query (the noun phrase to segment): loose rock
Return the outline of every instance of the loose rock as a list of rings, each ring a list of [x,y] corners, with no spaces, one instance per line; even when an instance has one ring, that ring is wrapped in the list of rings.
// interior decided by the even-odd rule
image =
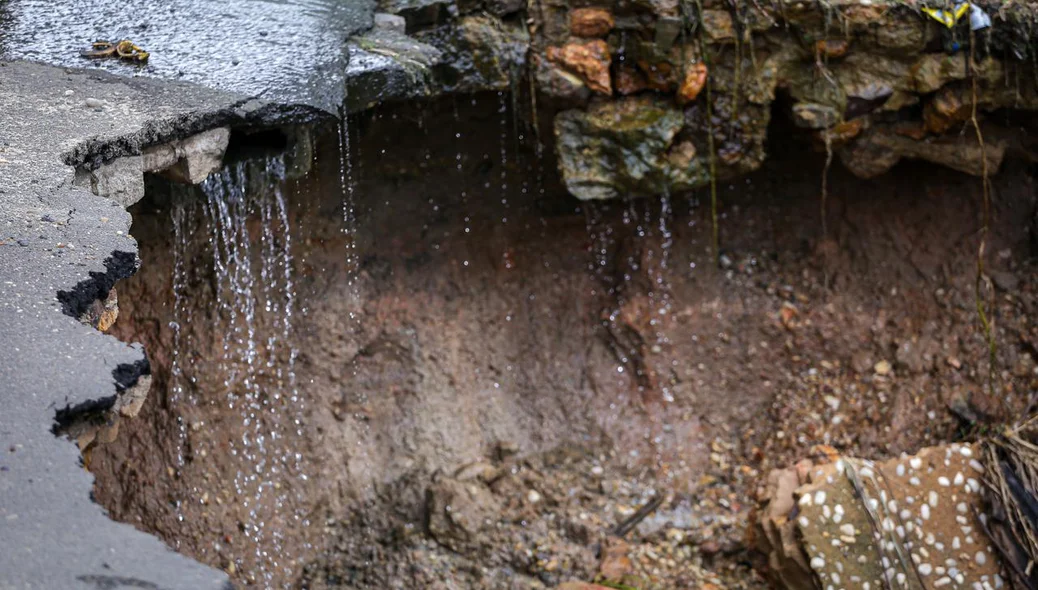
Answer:
[[[696,99],[705,85],[707,80],[707,66],[702,63],[696,63],[691,66],[678,90],[677,99],[679,105],[684,105]]]
[[[610,11],[600,8],[579,8],[570,11],[570,29],[573,35],[581,37],[590,38],[603,37],[611,31],[615,24],[615,19]]]
[[[608,95],[612,93],[612,89],[610,77],[610,56],[608,47],[603,40],[595,40],[584,43],[571,43],[561,47],[549,47],[547,54],[549,59],[578,75],[588,86],[592,90],[599,93]]]

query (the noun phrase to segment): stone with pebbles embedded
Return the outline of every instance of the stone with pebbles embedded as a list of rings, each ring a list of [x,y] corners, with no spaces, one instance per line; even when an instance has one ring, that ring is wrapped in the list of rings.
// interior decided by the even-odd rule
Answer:
[[[988,581],[993,590],[995,577],[1002,575],[1000,563],[981,526],[984,516],[979,490],[980,464],[973,458],[974,452],[968,445],[951,444],[922,450],[916,455],[876,463],[844,457],[832,463],[801,469],[807,482],[795,490],[788,522],[799,538],[799,550],[807,552],[807,582],[786,573],[777,582],[783,587],[800,590],[816,587],[876,590],[896,581],[901,586],[911,580],[921,581],[924,589],[971,587]],[[791,566],[771,551],[768,561],[791,570]],[[843,519],[835,521],[837,506]],[[905,555],[904,565],[896,555]],[[770,514],[771,523],[780,518]]]

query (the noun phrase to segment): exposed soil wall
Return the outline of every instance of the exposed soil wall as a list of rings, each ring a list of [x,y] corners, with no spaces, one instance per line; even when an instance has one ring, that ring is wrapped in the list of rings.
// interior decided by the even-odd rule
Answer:
[[[146,345],[155,384],[140,417],[124,424],[115,442],[97,448],[90,458],[98,499],[114,517],[155,533],[194,558],[230,570],[243,583],[370,588],[550,587],[568,579],[629,578],[640,588],[675,588],[703,582],[759,587],[742,540],[758,475],[822,443],[869,456],[885,456],[961,435],[963,416],[996,416],[1030,407],[1037,340],[1028,318],[1035,304],[1031,228],[1035,202],[1030,169],[1009,160],[993,186],[993,220],[986,256],[997,347],[995,372],[1005,400],[988,396],[987,346],[978,329],[974,292],[981,196],[978,178],[906,162],[867,182],[834,165],[829,175],[826,234],[820,216],[819,190],[825,157],[806,138],[776,122],[769,135],[771,158],[759,172],[720,187],[720,262],[711,254],[711,220],[704,194],[676,194],[665,199],[583,204],[565,193],[550,152],[538,159],[530,128],[511,115],[512,101],[493,95],[452,99],[421,107],[383,108],[350,120],[348,170],[340,167],[335,129],[324,130],[310,176],[285,182],[294,296],[290,346],[258,345],[256,391],[284,391],[291,349],[299,399],[264,397],[257,417],[232,402],[241,363],[232,320],[213,268],[213,247],[200,203],[185,210],[184,281],[174,292],[172,202],[186,197],[157,180],[132,214],[143,267],[118,287],[121,311],[112,333]],[[303,457],[261,477],[270,489],[246,507],[258,484],[240,474],[255,464],[234,451],[258,423],[271,434],[267,467],[297,452]],[[606,535],[655,495],[664,502],[619,545]],[[256,340],[282,331],[286,309],[280,303],[255,314]],[[352,193],[357,232],[343,234],[343,193]],[[256,244],[264,243],[258,219],[243,226]],[[174,347],[173,310],[188,313]],[[174,354],[183,390],[170,390]],[[345,172],[356,181],[352,189],[339,182]]]

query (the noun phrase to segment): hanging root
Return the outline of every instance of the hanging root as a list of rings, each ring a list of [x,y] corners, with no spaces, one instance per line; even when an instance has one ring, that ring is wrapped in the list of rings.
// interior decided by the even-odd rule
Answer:
[[[832,129],[824,129],[823,134],[826,153],[826,157],[821,180],[821,189],[820,208],[823,248],[828,248],[828,240],[829,236],[827,215],[828,193],[828,178],[833,158],[832,137]],[[839,84],[828,67],[828,55],[823,52],[817,52],[815,56],[816,71],[820,73],[835,89],[839,90]],[[822,2],[822,6],[825,14],[823,39],[828,40],[833,12],[832,7],[827,3]],[[826,289],[829,289],[829,259],[823,259],[823,281]],[[823,249],[823,256],[827,256],[827,251]]]
[[[822,235],[823,247],[828,247],[828,243],[829,235],[827,217],[828,185],[828,178],[833,158],[832,139],[832,134],[828,128],[824,132],[824,138],[826,153],[826,158],[823,170],[821,182],[820,214],[821,218]],[[829,265],[827,260],[823,260],[823,266],[824,284],[827,290],[829,287]]]
[[[729,0],[730,7],[735,35],[734,77],[732,95],[732,111],[731,120],[729,123],[731,130],[737,124],[739,109],[739,99],[742,82],[743,38],[746,29],[746,25],[742,20],[738,3],[733,0]]]
[[[711,89],[711,85],[708,77],[707,86],[707,101],[708,105],[707,109],[708,125],[709,166],[710,186],[711,219],[712,227],[712,247],[715,258],[720,262],[718,214],[718,206],[716,172],[716,154],[715,141],[713,135],[711,101],[712,103]]]
[[[528,75],[530,99],[530,106],[531,120],[534,137],[537,143],[537,150],[539,155],[541,149],[540,140],[540,133],[538,121],[538,116],[536,94],[536,84],[535,77],[531,71]]]
[[[997,346],[989,313],[990,306],[984,300],[984,291],[988,281],[985,275],[984,258],[987,237],[990,229],[991,211],[990,183],[986,147],[977,114],[978,108],[978,75],[975,55],[976,35],[971,30],[969,64],[971,72],[971,116],[970,121],[975,133],[980,150],[982,178],[982,225],[976,259],[975,302],[978,316],[988,348],[989,359],[988,378],[988,389],[991,396],[996,393],[996,374]],[[1003,404],[1006,402],[999,397]]]
[[[833,158],[832,139],[830,131],[828,129],[824,131],[824,138],[826,153],[826,158],[823,170],[821,182],[821,201],[820,205],[821,222],[823,241],[828,239],[827,211],[828,189],[828,177]]]

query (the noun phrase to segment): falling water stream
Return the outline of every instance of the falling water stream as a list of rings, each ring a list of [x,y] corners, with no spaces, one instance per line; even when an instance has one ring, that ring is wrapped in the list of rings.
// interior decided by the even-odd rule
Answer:
[[[171,210],[171,216],[173,231],[173,267],[172,290],[174,302],[173,320],[169,323],[173,333],[170,385],[170,402],[175,406],[182,405],[184,393],[183,374],[180,357],[183,346],[182,326],[191,321],[185,302],[186,277],[185,264],[187,241],[187,233],[185,229],[185,204],[178,200]],[[184,465],[184,448],[187,438],[187,424],[183,414],[177,415],[176,468],[181,469]],[[178,504],[178,520],[183,521],[183,515]]]
[[[357,278],[360,262],[357,250],[357,227],[355,194],[356,186],[351,149],[349,118],[345,111],[341,111],[337,126],[338,141],[339,177],[341,193],[343,222],[342,229],[345,239],[345,260],[347,271],[348,293],[349,303],[347,308],[348,320],[348,328],[354,335],[360,331],[360,296]],[[352,367],[351,372],[355,374],[356,368]]]
[[[220,448],[217,443],[203,435],[226,407],[240,422],[220,430],[229,436],[228,449],[233,464],[233,486],[240,505],[239,526],[248,547],[235,546],[237,567],[248,567],[241,552],[251,553],[252,577],[270,587],[275,578],[291,579],[293,556],[284,554],[284,528],[306,524],[302,488],[309,476],[304,454],[306,404],[299,392],[295,366],[299,353],[292,324],[297,307],[293,267],[291,226],[287,201],[284,193],[285,163],[281,156],[258,161],[239,161],[210,176],[202,185],[201,197],[187,191],[176,191],[170,208],[173,233],[173,317],[169,404],[178,417],[174,473],[181,475],[189,469],[205,469],[204,461],[195,461]],[[208,322],[226,328],[218,331],[220,358],[196,367],[194,322]],[[186,290],[207,280],[213,285],[213,306],[204,316],[186,304]],[[178,521],[184,523],[185,502],[209,503],[208,491],[195,488],[175,499]],[[205,252],[190,252],[195,232],[206,232]],[[207,390],[198,379],[219,380],[219,391]],[[218,376],[207,375],[215,364]],[[221,552],[220,540],[211,549]],[[198,263],[211,259],[211,267]]]

